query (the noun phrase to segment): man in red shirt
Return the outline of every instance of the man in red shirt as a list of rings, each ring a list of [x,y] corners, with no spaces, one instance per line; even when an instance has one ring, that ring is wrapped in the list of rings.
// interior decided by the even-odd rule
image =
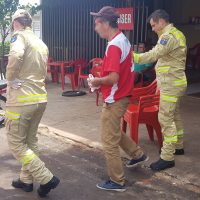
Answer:
[[[105,153],[106,160],[109,178],[109,180],[96,185],[98,188],[106,190],[125,191],[125,179],[119,148],[120,146],[132,159],[125,165],[128,167],[133,167],[149,159],[143,152],[139,146],[137,146],[135,142],[129,139],[129,137],[122,133],[120,125],[121,119],[125,113],[129,102],[129,98],[134,82],[134,78],[131,48],[130,43],[123,33],[119,31],[117,22],[119,15],[114,7],[105,6],[97,13],[89,13],[95,17],[95,30],[101,38],[107,39],[108,43],[103,62],[101,78],[95,78],[89,81],[89,85],[93,87],[101,87],[104,102],[102,111],[101,124],[102,129],[101,131],[102,143]]]

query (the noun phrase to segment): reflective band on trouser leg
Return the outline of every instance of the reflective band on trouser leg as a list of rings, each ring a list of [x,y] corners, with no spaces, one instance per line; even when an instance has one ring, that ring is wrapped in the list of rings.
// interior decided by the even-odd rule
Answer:
[[[161,73],[168,73],[170,68],[170,66],[159,66],[158,68],[158,72]]]
[[[35,95],[20,96],[18,96],[18,102],[20,103],[31,102],[35,102],[45,100],[47,100],[47,94],[33,94]]]
[[[167,143],[175,143],[179,140],[178,139],[177,135],[173,136],[164,136],[164,142]]]
[[[139,63],[140,55],[140,54],[133,53],[135,54],[133,54],[134,56],[134,62]]]
[[[7,118],[11,120],[19,120],[20,118],[20,114],[8,111],[7,110],[5,115],[6,117]]]
[[[185,77],[184,79],[180,80],[176,80],[175,82],[175,86],[180,86],[187,85],[187,81]]]
[[[31,149],[27,150],[25,155],[21,160],[20,158],[20,162],[22,163],[22,166],[24,166],[34,159],[36,157],[35,153],[31,150],[29,150]]]
[[[162,95],[161,96],[161,100],[168,102],[175,102],[173,103],[177,102],[178,98],[176,96]]]
[[[184,135],[184,130],[178,130],[177,135],[178,139],[182,139]]]
[[[184,130],[182,129],[183,130],[178,130],[177,132],[177,136],[178,140],[175,146],[176,149],[183,149],[184,148],[183,143],[184,134]]]

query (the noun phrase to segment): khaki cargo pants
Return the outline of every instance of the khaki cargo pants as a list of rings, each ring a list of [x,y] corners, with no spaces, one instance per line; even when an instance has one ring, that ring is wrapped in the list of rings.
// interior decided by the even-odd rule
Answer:
[[[117,183],[122,185],[125,183],[125,179],[119,147],[120,147],[132,158],[139,158],[142,154],[143,156],[143,152],[139,146],[126,135],[122,133],[120,123],[121,125],[121,119],[124,114],[125,114],[127,107],[129,103],[129,99],[128,98],[124,98],[112,104],[110,104],[104,103],[102,111],[101,120],[101,132],[102,144],[104,149],[106,160],[108,174],[111,180]]]
[[[29,184],[33,183],[33,179],[41,184],[46,184],[52,179],[53,175],[45,166],[44,162],[40,161],[37,140],[37,134],[38,126],[42,117],[46,107],[46,103],[37,104],[24,106],[12,107],[6,107],[6,120],[7,138],[10,149],[15,157],[22,165],[20,176],[20,180],[25,183]]]
[[[159,122],[161,126],[162,130],[162,132],[164,135],[163,146],[161,150],[161,157],[163,160],[170,161],[174,160],[174,157],[175,149],[182,149],[183,147],[183,137],[184,131],[182,122],[180,114],[180,101],[181,97],[173,96],[172,96],[161,94],[160,104],[160,108],[158,116],[159,116]]]

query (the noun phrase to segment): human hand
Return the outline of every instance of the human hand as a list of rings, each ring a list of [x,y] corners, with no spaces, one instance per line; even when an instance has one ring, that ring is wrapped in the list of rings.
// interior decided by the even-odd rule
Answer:
[[[100,78],[95,77],[94,78],[92,74],[89,74],[89,78],[87,79],[89,87],[90,87],[92,92],[96,90],[97,89],[99,89],[100,85]]]

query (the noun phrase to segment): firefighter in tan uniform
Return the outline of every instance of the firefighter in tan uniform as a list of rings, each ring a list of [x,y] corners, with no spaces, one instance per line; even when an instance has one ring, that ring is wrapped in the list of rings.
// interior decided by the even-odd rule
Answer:
[[[163,10],[156,10],[149,18],[150,22],[153,31],[157,32],[159,39],[157,45],[153,49],[148,52],[142,54],[138,54],[134,53],[134,62],[143,64],[146,63],[151,63],[157,61],[156,68],[155,66],[156,72],[158,85],[160,90],[160,100],[159,121],[161,125],[164,136],[163,146],[161,152],[160,159],[156,162],[150,165],[151,169],[157,171],[161,170],[175,166],[174,155],[184,155],[183,140],[183,134],[184,132],[179,109],[180,99],[183,95],[185,91],[187,86],[187,82],[185,74],[186,50],[186,41],[185,37],[181,31],[180,31],[171,24],[169,24],[169,15]]]
[[[47,93],[45,89],[45,79],[47,68],[48,49],[44,43],[37,37],[36,37],[31,29],[32,19],[30,15],[27,11],[21,9],[16,11],[12,18],[12,27],[14,32],[11,41],[11,46],[7,68],[6,76],[7,82],[7,92],[6,115],[6,123],[8,144],[13,154],[22,165],[20,176],[18,180],[13,180],[12,185],[16,188],[20,188],[27,192],[31,192],[33,189],[33,179],[41,184],[38,189],[38,193],[41,197],[45,197],[50,190],[55,188],[59,183],[59,179],[52,174],[45,166],[44,162],[41,161],[39,157],[37,142],[37,129],[46,107],[47,101]]]

